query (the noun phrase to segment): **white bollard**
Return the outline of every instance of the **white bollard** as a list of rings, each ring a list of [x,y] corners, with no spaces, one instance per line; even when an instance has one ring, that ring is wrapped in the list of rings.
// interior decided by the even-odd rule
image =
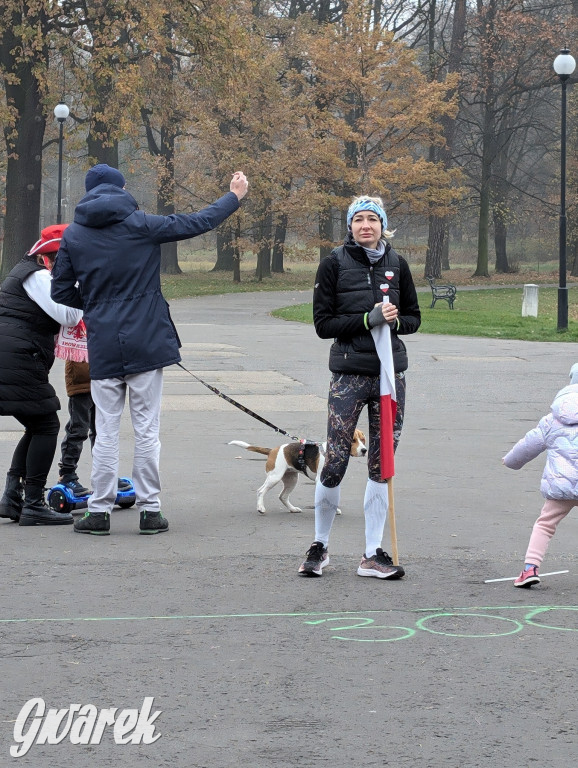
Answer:
[[[530,316],[537,317],[538,315],[538,290],[539,286],[536,284],[525,284],[523,292],[522,317]]]

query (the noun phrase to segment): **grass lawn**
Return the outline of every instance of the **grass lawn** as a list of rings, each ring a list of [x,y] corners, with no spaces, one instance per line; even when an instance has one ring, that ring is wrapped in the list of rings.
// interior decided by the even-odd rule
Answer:
[[[438,301],[434,309],[430,309],[431,296],[430,292],[418,294],[422,316],[421,333],[543,341],[578,341],[578,286],[571,285],[569,289],[569,313],[568,332],[557,332],[557,288],[539,288],[538,318],[521,316],[523,288],[503,288],[476,290],[459,290],[454,305],[454,310],[450,310],[446,302]],[[302,304],[276,310],[272,315],[291,321],[312,323],[312,304]]]
[[[168,300],[195,296],[214,295],[262,291],[311,290],[313,285],[314,277],[313,272],[292,271],[279,274],[275,274],[260,281],[255,276],[254,270],[242,271],[240,284],[233,282],[232,272],[215,272],[198,270],[185,272],[179,275],[161,275],[161,285],[163,294]]]
[[[444,301],[438,301],[434,309],[430,309],[431,295],[429,290],[418,293],[422,314],[421,333],[458,335],[543,341],[578,341],[578,278],[568,276],[569,318],[568,332],[557,333],[557,287],[558,277],[553,263],[541,267],[540,272],[526,270],[517,273],[495,274],[490,278],[472,278],[473,266],[459,265],[446,272],[440,282],[451,282],[459,286],[453,312]],[[287,264],[287,270],[281,274],[274,274],[259,281],[255,276],[255,264],[244,259],[240,283],[235,283],[231,272],[211,272],[211,262],[182,262],[183,274],[161,276],[163,294],[168,300],[196,296],[259,291],[312,291],[317,263],[299,262]],[[538,317],[521,317],[523,283],[540,283]],[[312,309],[309,303],[276,310],[273,315],[292,321],[312,323]],[[416,264],[411,266],[416,287],[428,287],[423,276],[423,265]]]

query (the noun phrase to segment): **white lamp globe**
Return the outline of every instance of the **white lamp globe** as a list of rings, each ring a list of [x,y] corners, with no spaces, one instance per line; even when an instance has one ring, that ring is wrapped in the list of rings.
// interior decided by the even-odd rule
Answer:
[[[553,66],[556,73],[560,76],[570,77],[576,69],[576,62],[574,58],[570,53],[568,49],[564,48],[556,58],[555,58]]]
[[[61,102],[55,106],[54,110],[54,116],[58,121],[62,121],[66,120],[69,115],[70,111],[67,105]]]

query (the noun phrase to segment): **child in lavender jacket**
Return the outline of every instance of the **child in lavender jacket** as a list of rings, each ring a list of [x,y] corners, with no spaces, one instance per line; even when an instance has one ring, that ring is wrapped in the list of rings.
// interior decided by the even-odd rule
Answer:
[[[547,459],[542,477],[540,490],[546,501],[532,531],[525,558],[525,568],[514,582],[515,587],[529,587],[540,582],[538,571],[550,541],[561,521],[578,502],[578,384],[571,384],[558,392],[551,407],[551,413],[541,419],[537,426],[526,434],[503,458],[503,462],[508,468],[519,469],[542,452],[547,450]]]

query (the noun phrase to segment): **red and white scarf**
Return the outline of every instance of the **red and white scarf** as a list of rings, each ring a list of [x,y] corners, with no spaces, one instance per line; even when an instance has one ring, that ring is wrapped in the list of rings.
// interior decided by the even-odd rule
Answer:
[[[76,326],[61,326],[60,330],[56,338],[55,356],[62,359],[77,362],[88,362],[88,357],[86,333],[86,327],[82,318]]]

